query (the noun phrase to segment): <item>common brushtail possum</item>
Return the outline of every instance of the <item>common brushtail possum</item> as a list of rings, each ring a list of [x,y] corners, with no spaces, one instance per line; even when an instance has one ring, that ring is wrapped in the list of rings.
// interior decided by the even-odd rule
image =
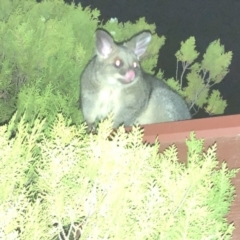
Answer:
[[[90,128],[94,126],[96,120],[100,120],[106,118],[111,112],[113,117],[113,127],[115,128],[122,124],[126,126],[131,126],[135,124],[147,124],[191,119],[191,115],[184,100],[164,82],[144,72],[140,65],[140,58],[144,55],[151,40],[151,33],[147,32],[142,32],[122,44],[115,43],[112,37],[106,32],[102,30],[96,30],[96,54],[89,63],[81,75],[80,84],[80,107],[82,111],[84,119]]]

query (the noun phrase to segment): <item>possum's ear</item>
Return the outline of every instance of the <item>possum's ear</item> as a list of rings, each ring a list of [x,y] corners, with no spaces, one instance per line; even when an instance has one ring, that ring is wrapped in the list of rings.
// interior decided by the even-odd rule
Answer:
[[[110,53],[111,53],[115,44],[112,38],[109,34],[102,30],[97,30],[96,33],[96,49],[98,56],[104,59],[108,58]]]
[[[138,59],[145,53],[149,44],[151,40],[151,33],[149,32],[142,32],[128,41],[124,43],[124,47],[125,46],[129,48],[134,52]]]

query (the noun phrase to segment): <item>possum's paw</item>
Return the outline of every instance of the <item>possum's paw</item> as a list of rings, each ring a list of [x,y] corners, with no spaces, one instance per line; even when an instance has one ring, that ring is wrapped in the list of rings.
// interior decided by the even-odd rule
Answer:
[[[97,130],[95,124],[93,123],[89,124],[87,124],[87,130],[86,130],[88,134],[92,133],[93,134],[97,134]]]

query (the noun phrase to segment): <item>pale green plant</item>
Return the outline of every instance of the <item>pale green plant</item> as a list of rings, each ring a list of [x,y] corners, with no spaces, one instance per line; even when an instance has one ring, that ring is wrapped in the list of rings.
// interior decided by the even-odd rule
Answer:
[[[226,216],[234,196],[234,188],[231,182],[237,171],[228,169],[224,162],[218,170],[218,161],[216,157],[216,144],[203,153],[203,140],[197,140],[192,133],[187,141],[188,155],[186,164],[178,162],[177,148],[173,145],[159,154],[159,142],[149,145],[142,142],[143,132],[139,127],[134,127],[128,134],[122,126],[113,134],[111,127],[111,118],[99,124],[98,134],[86,135],[86,125],[76,127],[68,120],[64,119],[60,114],[58,118],[45,135],[45,120],[35,119],[33,127],[29,129],[29,124],[22,118],[15,136],[11,134],[12,124],[0,127],[1,136],[0,157],[0,185],[1,189],[0,200],[0,236],[4,239],[78,239],[80,235],[82,239],[201,239],[230,239],[235,225],[227,223]]]
[[[221,82],[229,71],[229,66],[231,62],[232,58],[232,52],[230,51],[225,53],[224,46],[220,44],[220,40],[213,41],[207,48],[205,53],[201,62],[195,61],[199,58],[199,53],[195,50],[196,46],[194,37],[191,37],[184,42],[181,42],[181,46],[180,50],[176,54],[177,61],[176,76],[175,80],[170,80],[170,85],[175,85],[175,89],[180,90],[185,97],[189,104],[189,108],[193,110],[193,114],[196,114],[200,108],[204,108],[207,113],[211,114],[223,114],[225,109],[227,106],[227,102],[221,96],[219,90],[214,90],[210,91],[213,86]],[[181,75],[179,69],[179,64],[182,64],[182,70]],[[184,85],[185,79],[185,77],[188,83]]]

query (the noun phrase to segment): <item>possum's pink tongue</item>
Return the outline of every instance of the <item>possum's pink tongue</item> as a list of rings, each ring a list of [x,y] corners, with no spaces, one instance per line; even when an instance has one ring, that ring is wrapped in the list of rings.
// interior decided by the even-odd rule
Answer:
[[[132,70],[128,70],[130,71],[127,71],[124,78],[126,82],[131,82],[135,77],[135,72]]]

